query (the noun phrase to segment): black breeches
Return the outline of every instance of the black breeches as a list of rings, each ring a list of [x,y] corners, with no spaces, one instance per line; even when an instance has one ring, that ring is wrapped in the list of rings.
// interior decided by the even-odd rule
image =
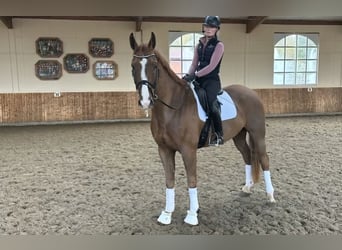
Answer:
[[[208,103],[209,105],[210,111],[212,111],[212,107],[214,103],[217,99],[217,94],[220,92],[221,88],[221,84],[219,79],[206,79],[208,80],[199,81],[201,87],[206,91]]]

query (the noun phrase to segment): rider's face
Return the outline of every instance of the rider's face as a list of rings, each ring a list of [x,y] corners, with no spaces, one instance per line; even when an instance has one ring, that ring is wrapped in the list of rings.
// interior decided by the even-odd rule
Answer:
[[[211,37],[215,36],[215,32],[216,33],[218,29],[216,27],[212,27],[207,25],[203,25],[204,35],[207,37]]]

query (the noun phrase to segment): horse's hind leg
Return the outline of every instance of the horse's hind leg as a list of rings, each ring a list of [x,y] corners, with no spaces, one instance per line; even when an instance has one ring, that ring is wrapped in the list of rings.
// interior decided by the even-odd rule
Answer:
[[[251,192],[251,188],[253,185],[251,160],[251,152],[246,140],[247,132],[245,128],[243,128],[233,139],[235,145],[241,154],[244,160],[245,164],[245,184],[241,190],[245,193],[249,193]]]
[[[259,163],[260,161],[263,172],[266,190],[267,196],[270,202],[275,202],[274,195],[274,189],[272,184],[270,171],[269,168],[269,159],[266,150],[265,137],[255,133],[250,135],[250,139],[252,146],[252,160],[253,162],[253,157],[256,161],[255,165],[258,169],[259,167],[258,161]]]
[[[166,191],[165,208],[161,213],[158,219],[158,223],[159,222],[166,225],[171,223],[172,212],[174,211],[175,207],[175,191],[174,187],[175,183],[175,151],[167,148],[161,147],[159,145],[158,149],[159,153],[164,169],[166,181]]]

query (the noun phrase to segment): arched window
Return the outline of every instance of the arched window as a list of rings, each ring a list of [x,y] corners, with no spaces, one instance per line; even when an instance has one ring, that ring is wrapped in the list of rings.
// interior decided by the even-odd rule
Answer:
[[[302,34],[275,33],[274,54],[274,64],[273,85],[308,85],[317,84],[318,74],[318,41],[319,35],[316,33]]]
[[[189,68],[191,64],[194,53],[194,49],[200,37],[204,35],[200,33],[178,32],[169,32],[169,60],[170,66],[176,74],[180,77],[187,73]]]

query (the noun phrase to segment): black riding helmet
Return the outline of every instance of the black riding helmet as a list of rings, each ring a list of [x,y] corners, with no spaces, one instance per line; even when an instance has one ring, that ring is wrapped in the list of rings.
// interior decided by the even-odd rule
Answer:
[[[220,24],[221,24],[219,16],[206,16],[204,20],[203,26],[204,25],[206,25],[211,27],[215,27],[219,29],[220,29]]]

